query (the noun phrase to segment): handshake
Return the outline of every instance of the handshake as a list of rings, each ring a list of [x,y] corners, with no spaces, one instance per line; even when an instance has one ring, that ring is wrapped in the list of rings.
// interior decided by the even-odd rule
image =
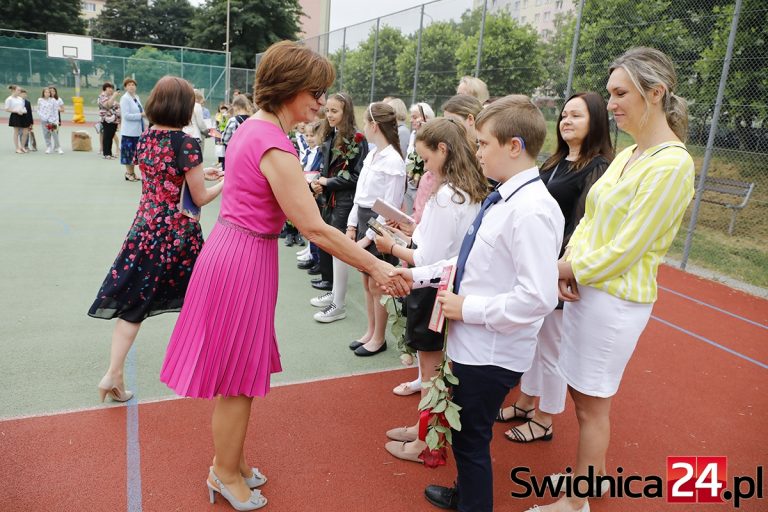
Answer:
[[[403,297],[410,293],[413,283],[412,273],[409,269],[401,268],[397,268],[388,263],[383,261],[379,261],[375,269],[371,272],[371,276],[378,284],[383,293],[396,297]]]

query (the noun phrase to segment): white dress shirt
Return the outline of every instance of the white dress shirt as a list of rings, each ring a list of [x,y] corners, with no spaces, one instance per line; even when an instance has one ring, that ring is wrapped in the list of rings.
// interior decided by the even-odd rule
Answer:
[[[512,195],[520,186],[538,175],[536,167],[520,172],[498,187],[503,199],[488,208],[465,265],[459,294],[465,297],[462,309],[463,321],[452,321],[448,329],[447,353],[449,358],[458,363],[477,366],[492,365],[523,373],[529,369],[534,355],[538,332],[545,316],[555,309],[558,300],[557,289],[558,274],[557,263],[564,230],[564,218],[557,203],[540,180],[533,182]],[[413,268],[414,287],[437,286],[433,281],[440,276],[443,266],[456,263],[457,257],[424,267]]]
[[[458,255],[465,234],[474,220],[480,208],[480,204],[471,202],[465,192],[459,192],[464,198],[464,202],[460,204],[454,201],[457,192],[447,184],[442,184],[437,192],[428,199],[422,217],[413,234],[412,238],[417,247],[413,255],[415,266],[422,266],[431,264],[441,260],[451,258]]]
[[[357,182],[353,206],[348,217],[347,226],[357,227],[359,207],[371,208],[376,199],[382,199],[393,205],[397,206],[402,203],[405,189],[406,173],[404,160],[390,144],[381,150],[369,152],[365,159]],[[368,239],[373,239],[375,235],[369,228],[366,232]],[[376,219],[381,223],[385,222],[384,218],[380,216]]]

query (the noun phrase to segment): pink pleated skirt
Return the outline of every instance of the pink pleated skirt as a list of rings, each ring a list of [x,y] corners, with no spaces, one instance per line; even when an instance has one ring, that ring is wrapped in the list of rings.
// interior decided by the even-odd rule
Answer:
[[[194,268],[181,312],[170,339],[159,379],[179,395],[198,398],[212,398],[216,396],[264,396],[269,391],[271,374],[282,370],[275,332],[274,322],[278,288],[277,235],[261,235],[220,219],[203,247]]]

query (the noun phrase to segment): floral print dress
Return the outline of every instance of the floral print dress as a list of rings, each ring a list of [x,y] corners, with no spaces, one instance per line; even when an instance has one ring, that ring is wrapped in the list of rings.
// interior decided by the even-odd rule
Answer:
[[[168,312],[178,312],[181,308],[192,270],[203,243],[202,233],[199,222],[184,215],[177,209],[186,172],[202,163],[202,155],[198,142],[180,131],[150,130],[143,133],[137,145],[136,157],[143,179],[141,199],[137,213],[120,251],[104,281],[88,314],[93,317],[108,319],[118,317],[130,322],[139,323],[149,316]]]

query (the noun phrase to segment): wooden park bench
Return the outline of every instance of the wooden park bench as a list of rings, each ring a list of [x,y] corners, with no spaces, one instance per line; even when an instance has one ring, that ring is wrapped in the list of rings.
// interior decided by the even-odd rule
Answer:
[[[746,206],[753,191],[755,184],[728,178],[719,178],[707,176],[704,183],[703,195],[700,201],[720,205],[730,210],[731,217],[728,229],[729,236],[732,235],[733,230],[737,213]],[[700,177],[700,176],[696,174],[695,181],[695,187],[697,191]]]

